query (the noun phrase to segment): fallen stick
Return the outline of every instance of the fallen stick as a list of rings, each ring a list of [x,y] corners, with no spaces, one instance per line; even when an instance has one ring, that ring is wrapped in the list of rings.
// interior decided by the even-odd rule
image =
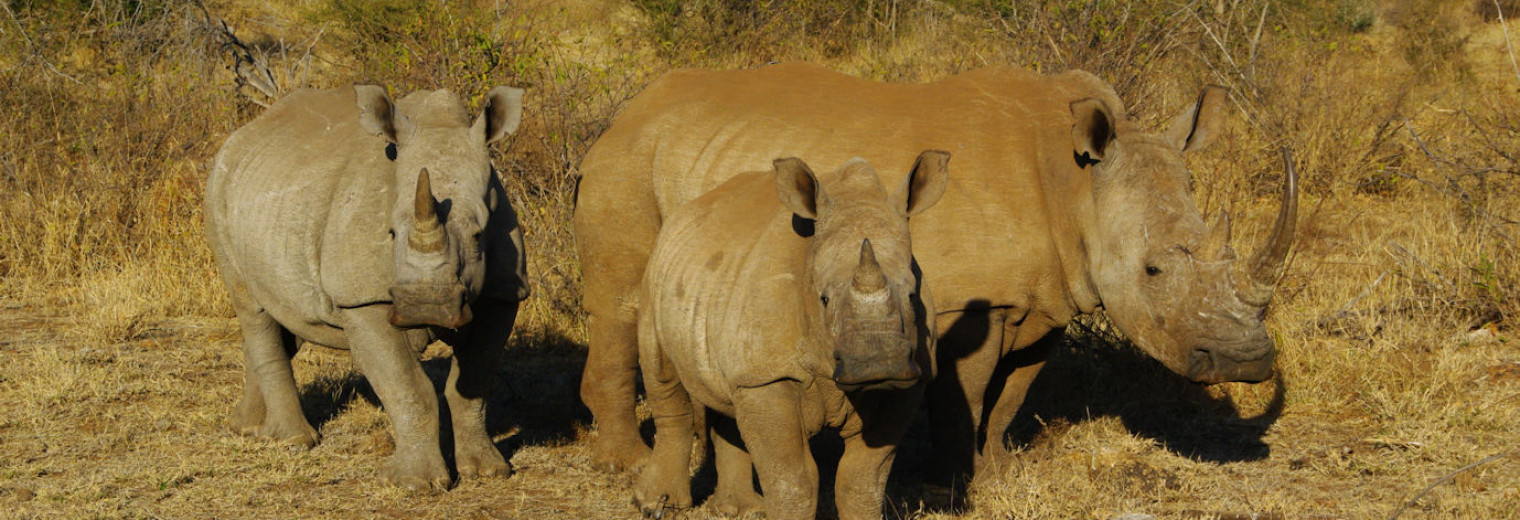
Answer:
[[[1511,454],[1505,452],[1501,452],[1490,456],[1478,461],[1458,469],[1433,482],[1416,495],[1408,500],[1401,503],[1399,507],[1390,515],[1389,520],[1395,520],[1401,515],[1403,511],[1423,497],[1439,485],[1450,481],[1463,472],[1508,456]]]

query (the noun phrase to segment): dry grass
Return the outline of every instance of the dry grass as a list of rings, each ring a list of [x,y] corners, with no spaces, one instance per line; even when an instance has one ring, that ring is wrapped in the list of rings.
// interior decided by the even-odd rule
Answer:
[[[589,419],[574,395],[584,354],[577,266],[568,229],[576,163],[623,103],[658,73],[675,66],[738,67],[785,59],[810,59],[853,74],[891,81],[927,81],[988,63],[1014,63],[1047,71],[1084,67],[1112,82],[1140,119],[1159,126],[1209,82],[1230,86],[1236,111],[1222,143],[1190,159],[1200,206],[1236,215],[1237,249],[1257,243],[1274,208],[1278,147],[1294,149],[1305,186],[1296,254],[1269,320],[1282,345],[1281,378],[1259,385],[1193,386],[1137,353],[1096,319],[1074,326],[1015,427],[1016,454],[970,488],[970,497],[950,497],[924,477],[936,468],[921,427],[910,436],[891,487],[894,517],[951,518],[948,504],[970,498],[966,518],[1114,518],[1127,512],[1190,519],[1261,513],[1261,518],[1387,518],[1428,485],[1451,475],[1401,512],[1399,518],[1520,518],[1520,345],[1513,322],[1520,313],[1520,86],[1496,12],[1503,8],[1513,42],[1520,42],[1516,1],[1398,2],[1381,0],[1060,2],[837,0],[757,3],[714,0],[471,1],[341,0],[335,2],[210,0],[205,13],[224,18],[285,89],[378,80],[403,90],[444,85],[473,97],[495,83],[527,86],[531,91],[525,127],[495,157],[528,231],[535,293],[522,315],[489,427],[521,472],[505,481],[466,481],[445,495],[413,495],[381,486],[370,477],[394,448],[377,401],[345,354],[307,347],[296,360],[305,406],[325,437],[314,451],[296,452],[233,435],[222,426],[242,382],[238,333],[200,235],[200,192],[209,159],[227,133],[263,110],[233,86],[220,34],[193,2],[0,2],[0,356],[0,516],[28,518],[385,517],[607,518],[631,516],[628,478],[590,470],[583,435]],[[424,365],[441,377],[440,349]]]

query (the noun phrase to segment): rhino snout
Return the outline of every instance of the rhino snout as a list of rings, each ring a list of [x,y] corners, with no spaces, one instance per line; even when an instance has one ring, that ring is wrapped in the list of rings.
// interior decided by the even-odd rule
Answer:
[[[461,328],[470,322],[473,317],[466,298],[467,291],[464,285],[455,283],[442,285],[430,284],[397,284],[390,288],[393,304],[390,322],[398,327],[436,326],[454,329]]]
[[[1190,352],[1186,377],[1197,383],[1212,384],[1227,382],[1239,382],[1256,383],[1268,380],[1274,375],[1275,348],[1270,338],[1263,338],[1256,341],[1196,348]]]
[[[834,374],[832,378],[840,389],[848,392],[876,390],[899,390],[908,388],[919,382],[923,374],[922,370],[909,353],[898,355],[858,357],[836,353]]]

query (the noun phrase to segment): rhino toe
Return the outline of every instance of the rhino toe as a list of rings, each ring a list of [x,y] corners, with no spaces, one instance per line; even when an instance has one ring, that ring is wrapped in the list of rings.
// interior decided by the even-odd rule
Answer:
[[[388,484],[415,491],[434,492],[445,491],[451,487],[452,480],[441,456],[437,450],[398,450],[381,474],[382,480]]]

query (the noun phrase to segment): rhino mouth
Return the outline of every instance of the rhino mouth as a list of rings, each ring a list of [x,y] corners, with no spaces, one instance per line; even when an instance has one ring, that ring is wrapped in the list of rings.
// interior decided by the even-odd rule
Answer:
[[[1271,379],[1275,374],[1274,364],[1276,355],[1274,348],[1246,348],[1254,345],[1241,345],[1236,348],[1195,348],[1189,355],[1186,377],[1195,383],[1212,384],[1228,382],[1258,383]]]
[[[844,364],[837,364],[833,378],[837,387],[846,392],[882,391],[901,390],[907,389],[920,382],[922,375],[922,371],[917,363],[910,361],[905,364],[894,367],[869,367],[865,370],[846,370]]]
[[[468,324],[473,318],[470,308],[466,301],[466,288],[458,283],[445,285],[425,284],[397,284],[390,289],[393,305],[390,320],[391,324],[398,327],[438,326],[453,329],[458,329]]]

